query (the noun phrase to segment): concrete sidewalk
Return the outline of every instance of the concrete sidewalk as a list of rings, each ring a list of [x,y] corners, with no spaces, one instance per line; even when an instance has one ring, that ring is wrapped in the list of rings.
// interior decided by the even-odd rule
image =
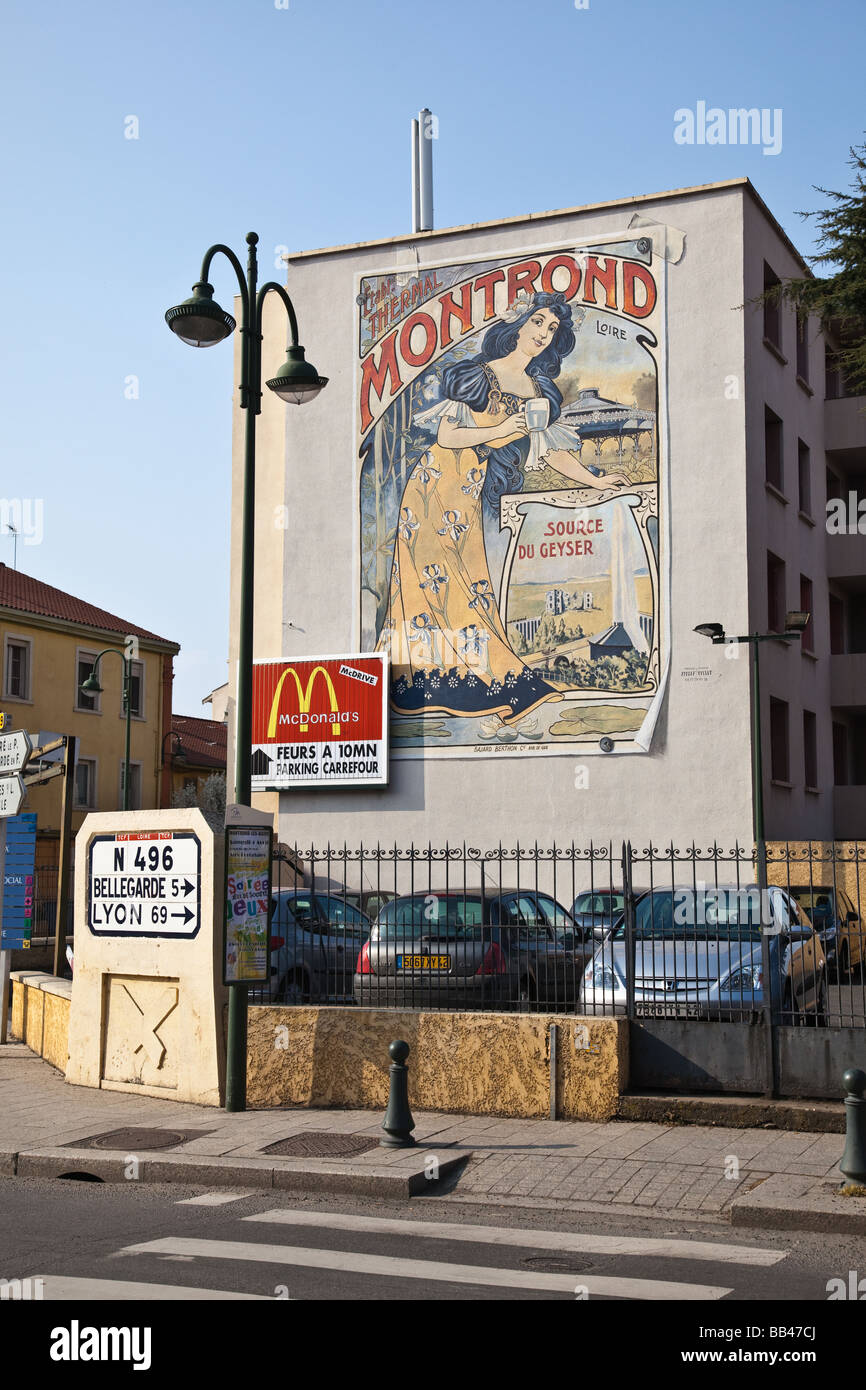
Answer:
[[[111,1181],[181,1182],[194,1185],[316,1190],[401,1197],[434,1192],[441,1200],[549,1207],[793,1229],[866,1233],[866,1198],[838,1196],[843,1136],[762,1129],[620,1121],[605,1123],[527,1120],[415,1112],[417,1148],[406,1150],[374,1148],[347,1158],[285,1157],[263,1152],[269,1145],[299,1134],[380,1138],[382,1116],[368,1111],[289,1109],[234,1113],[117,1092],[68,1086],[60,1073],[19,1043],[0,1046],[0,1176],[54,1177],[84,1172]],[[118,1136],[115,1147],[86,1148],[81,1141],[118,1129],[181,1131],[166,1148],[136,1148],[136,1135]]]

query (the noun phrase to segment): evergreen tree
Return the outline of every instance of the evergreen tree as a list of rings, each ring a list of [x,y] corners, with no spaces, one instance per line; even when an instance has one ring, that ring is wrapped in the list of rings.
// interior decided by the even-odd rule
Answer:
[[[854,171],[851,192],[845,193],[816,186],[814,190],[830,200],[824,209],[798,214],[803,217],[815,217],[819,231],[817,254],[808,258],[813,265],[835,270],[823,277],[816,275],[786,279],[765,291],[755,302],[779,303],[783,300],[793,304],[799,315],[818,315],[823,325],[832,324],[839,334],[842,345],[836,359],[850,390],[857,394],[866,392],[866,145],[850,147],[848,162]]]
[[[201,787],[200,796],[195,785],[189,785],[176,791],[172,798],[172,806],[176,808],[191,807],[198,807],[213,830],[219,834],[225,827],[226,781],[225,773],[217,772],[209,775]]]

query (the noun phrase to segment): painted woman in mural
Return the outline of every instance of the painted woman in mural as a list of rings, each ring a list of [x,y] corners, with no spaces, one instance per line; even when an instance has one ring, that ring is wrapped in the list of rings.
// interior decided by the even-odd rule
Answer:
[[[564,400],[554,381],[576,341],[572,310],[561,293],[523,295],[484,336],[478,356],[448,365],[441,376],[445,400],[415,416],[415,425],[436,432],[436,441],[413,468],[400,501],[387,617],[378,643],[392,658],[392,703],[399,712],[497,716],[504,724],[517,723],[542,701],[562,699],[560,693],[531,669],[513,650],[498,608],[485,549],[483,522],[484,508],[497,512],[501,495],[522,491],[524,473],[552,466],[570,484],[598,489],[629,484],[622,473],[598,474],[580,463],[577,432],[556,423]]]

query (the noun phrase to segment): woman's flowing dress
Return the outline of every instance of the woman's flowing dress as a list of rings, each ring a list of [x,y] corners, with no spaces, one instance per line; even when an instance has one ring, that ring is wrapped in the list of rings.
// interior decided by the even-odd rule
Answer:
[[[484,543],[482,495],[490,452],[523,436],[508,431],[507,420],[526,400],[502,390],[489,364],[478,364],[489,386],[485,411],[472,411],[465,403],[448,400],[416,416],[416,423],[436,429],[443,415],[460,426],[489,426],[503,420],[503,436],[474,447],[447,448],[435,443],[414,466],[403,493],[398,520],[387,614],[377,648],[391,652],[392,706],[402,713],[435,712],[466,716],[496,714],[506,722],[519,719],[541,702],[562,697],[515,654],[503,624],[492,586]]]

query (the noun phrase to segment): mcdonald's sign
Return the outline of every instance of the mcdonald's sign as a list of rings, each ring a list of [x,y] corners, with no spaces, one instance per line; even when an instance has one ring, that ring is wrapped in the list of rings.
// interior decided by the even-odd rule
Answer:
[[[388,670],[386,654],[367,654],[254,662],[253,675],[252,752],[252,790],[279,790],[302,786],[382,785],[388,782]]]

